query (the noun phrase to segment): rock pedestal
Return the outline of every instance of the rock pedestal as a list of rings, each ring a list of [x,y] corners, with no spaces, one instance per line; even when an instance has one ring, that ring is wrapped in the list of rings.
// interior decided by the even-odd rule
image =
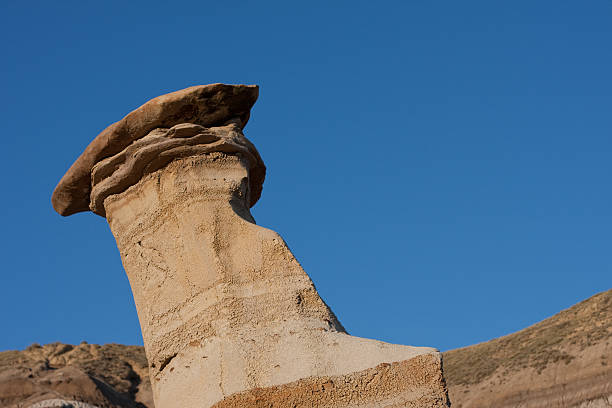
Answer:
[[[177,118],[158,108],[154,114],[143,114],[147,104],[116,124],[88,154],[76,162],[54,192],[54,207],[64,214],[82,210],[85,202],[93,212],[106,216],[115,238],[133,291],[143,334],[156,408],[253,407],[448,407],[439,353],[434,349],[403,346],[349,336],[326,304],[281,237],[273,231],[257,226],[248,210],[258,199],[266,170],[258,153],[241,132],[256,97],[256,87],[214,85],[192,88],[162,97],[174,102],[174,112],[218,112],[214,122],[189,113]],[[125,129],[130,143],[118,143],[117,129]],[[227,95],[244,102],[242,107],[233,105]],[[187,97],[203,88],[205,97]],[[190,108],[175,107],[187,100]],[[89,177],[89,185],[80,179]]]

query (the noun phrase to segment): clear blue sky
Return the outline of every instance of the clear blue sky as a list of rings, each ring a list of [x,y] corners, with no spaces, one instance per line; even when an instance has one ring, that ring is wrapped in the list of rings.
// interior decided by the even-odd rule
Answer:
[[[269,168],[262,198],[252,211],[259,224],[279,231],[351,334],[405,344],[434,346],[444,350],[483,341],[521,329],[612,285],[611,229],[612,119],[612,1],[464,1],[150,2],[31,2],[3,0],[0,8],[1,74],[3,142],[1,215],[0,349],[22,348],[33,342],[142,343],[131,291],[106,220],[87,212],[63,219],[53,211],[49,200],[56,183],[84,148],[102,129],[152,97],[193,85],[217,82],[260,84],[260,95],[245,133],[257,146]]]

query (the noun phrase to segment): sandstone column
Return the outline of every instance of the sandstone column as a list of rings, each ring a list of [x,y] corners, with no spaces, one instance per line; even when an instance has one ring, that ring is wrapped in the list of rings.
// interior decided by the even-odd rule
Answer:
[[[349,336],[317,291],[278,233],[256,225],[248,209],[259,199],[266,169],[257,150],[241,133],[259,91],[253,86],[215,84],[195,87],[155,98],[103,131],[77,160],[57,186],[53,198],[54,208],[63,215],[89,210],[106,217],[114,235],[131,285],[143,334],[157,408],[252,407],[442,407],[448,405],[439,352],[433,349],[402,346]]]

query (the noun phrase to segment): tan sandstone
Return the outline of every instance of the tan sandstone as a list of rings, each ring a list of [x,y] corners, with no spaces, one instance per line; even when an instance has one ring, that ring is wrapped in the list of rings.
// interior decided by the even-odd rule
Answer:
[[[56,190],[57,204],[67,214],[86,203],[91,210],[106,217],[114,235],[134,294],[148,359],[156,408],[185,407],[442,407],[448,405],[439,352],[434,349],[396,345],[349,336],[333,313],[320,297],[311,281],[277,232],[256,225],[249,210],[260,195],[265,168],[255,148],[241,132],[249,112],[229,106],[215,121],[190,120],[164,121],[164,126],[132,128],[128,143],[108,154],[82,156],[71,170],[89,168],[89,188],[71,186],[70,178],[64,178]],[[108,151],[104,133],[93,152]],[[214,104],[207,100],[206,109],[215,112]],[[228,85],[223,85],[223,92],[234,95]],[[236,92],[253,88],[240,86]]]

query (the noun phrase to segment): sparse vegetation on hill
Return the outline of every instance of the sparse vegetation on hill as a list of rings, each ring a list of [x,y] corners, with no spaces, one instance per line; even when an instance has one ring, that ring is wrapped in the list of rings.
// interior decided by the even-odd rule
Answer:
[[[444,369],[453,408],[512,408],[516,407],[533,408],[597,408],[612,407],[612,289],[592,297],[539,323],[518,332],[480,344],[444,353]]]
[[[472,346],[444,353],[445,369],[445,376],[449,384],[468,385],[478,383],[491,375],[500,367],[505,373],[530,367],[540,372],[551,363],[562,362],[569,363],[576,357],[571,351],[580,351],[612,336],[612,289],[594,296],[539,323],[513,334]]]

